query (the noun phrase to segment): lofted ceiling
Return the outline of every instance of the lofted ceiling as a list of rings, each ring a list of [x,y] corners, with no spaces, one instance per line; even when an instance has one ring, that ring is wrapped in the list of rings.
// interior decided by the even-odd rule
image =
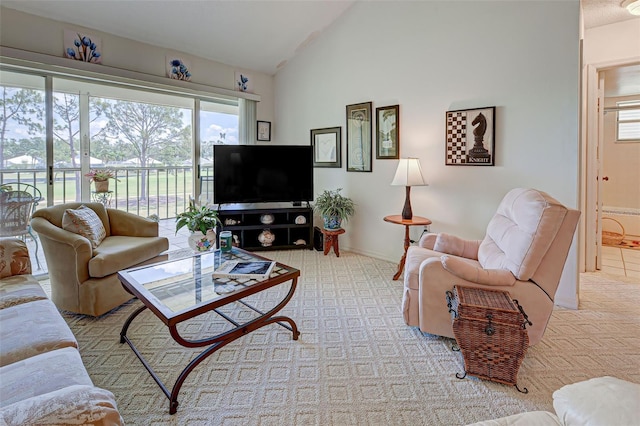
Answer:
[[[141,42],[198,56],[242,69],[262,72],[272,75],[301,49],[310,42],[349,8],[355,1],[297,0],[274,1],[266,0],[221,1],[185,0],[12,0],[2,0],[0,4],[4,7],[116,35]]]
[[[104,32],[220,62],[241,69],[258,71],[273,75],[302,49],[350,8],[357,1],[349,0],[237,0],[233,1],[213,0],[89,0],[85,1],[69,0],[2,0],[1,6]],[[585,29],[591,28],[632,19],[640,19],[629,14],[620,4],[622,0],[581,0]],[[618,95],[621,90],[637,90],[640,77],[640,66],[627,69],[607,71],[609,87]]]

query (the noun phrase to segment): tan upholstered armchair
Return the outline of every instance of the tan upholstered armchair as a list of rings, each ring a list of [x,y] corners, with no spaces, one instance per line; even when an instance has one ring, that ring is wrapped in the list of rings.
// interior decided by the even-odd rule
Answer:
[[[546,193],[532,189],[517,188],[507,193],[490,222],[483,240],[466,240],[447,234],[424,234],[418,245],[408,248],[404,281],[403,312],[405,322],[411,326],[419,326],[422,332],[454,338],[451,318],[444,293],[456,285],[487,288],[508,291],[513,299],[517,299],[526,312],[533,325],[528,327],[530,345],[534,345],[542,338],[552,311],[556,292],[580,214],[578,210],[568,209]]]
[[[68,203],[37,210],[32,216],[31,223],[34,230],[39,234],[48,267],[52,293],[52,300],[59,309],[87,315],[99,316],[131,299],[132,295],[125,291],[117,277],[118,271],[143,263],[156,260],[155,258],[169,247],[168,239],[158,236],[158,223],[124,211],[104,207],[101,203]],[[63,229],[63,217],[67,209],[76,209],[83,204],[94,211],[104,226],[104,237],[94,249],[91,240],[82,235]]]

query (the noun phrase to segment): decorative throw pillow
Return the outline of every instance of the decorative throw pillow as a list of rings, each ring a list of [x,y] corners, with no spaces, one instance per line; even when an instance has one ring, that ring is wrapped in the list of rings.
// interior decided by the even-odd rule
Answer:
[[[82,205],[76,209],[66,209],[62,221],[62,228],[66,230],[83,236],[91,242],[92,248],[96,248],[104,239],[106,236],[106,231],[102,222],[96,213],[91,209],[83,205]]]
[[[9,239],[4,239],[0,247],[0,279],[3,278],[15,275],[26,274],[31,274],[30,258],[26,244],[20,240],[8,238]]]

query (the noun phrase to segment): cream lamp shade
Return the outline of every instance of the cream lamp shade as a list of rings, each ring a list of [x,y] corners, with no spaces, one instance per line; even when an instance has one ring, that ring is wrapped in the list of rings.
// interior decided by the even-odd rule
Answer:
[[[411,186],[426,186],[427,184],[424,179],[420,163],[417,158],[408,158],[404,159],[400,159],[394,178],[391,185],[396,186],[406,186],[406,191],[405,204],[402,213],[402,218],[405,220],[411,220],[413,215],[412,214],[410,199],[410,190]]]
[[[391,185],[396,186],[423,186],[427,185],[423,178],[422,171],[419,159],[415,158],[407,158],[405,159],[400,159],[394,178]]]

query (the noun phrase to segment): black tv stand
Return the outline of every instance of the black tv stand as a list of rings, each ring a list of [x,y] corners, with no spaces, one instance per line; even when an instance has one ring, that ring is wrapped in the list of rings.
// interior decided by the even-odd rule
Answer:
[[[221,230],[232,231],[233,241],[238,241],[241,248],[251,251],[295,249],[313,249],[313,211],[308,202],[306,206],[287,207],[278,204],[274,205],[257,206],[253,204],[249,206],[218,206],[218,216],[223,226],[217,226],[218,236]],[[263,246],[257,237],[265,230],[269,230],[276,237],[270,246]],[[274,218],[272,223],[262,223],[268,218],[264,215],[270,215]]]

